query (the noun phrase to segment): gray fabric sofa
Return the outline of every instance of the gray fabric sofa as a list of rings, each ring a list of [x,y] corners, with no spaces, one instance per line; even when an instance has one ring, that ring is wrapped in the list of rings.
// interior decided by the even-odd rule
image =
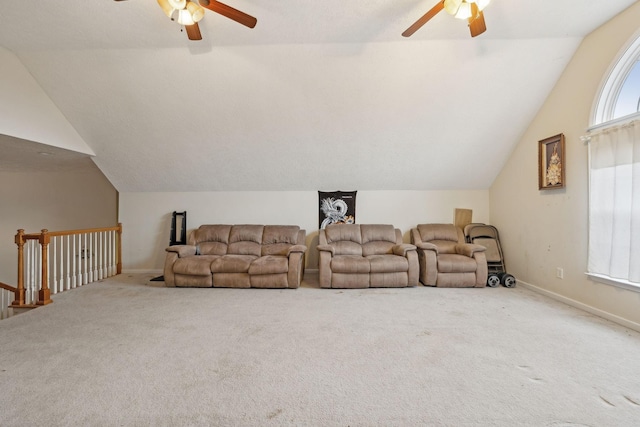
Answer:
[[[176,287],[290,288],[299,288],[304,272],[304,256],[307,249],[305,245],[306,232],[295,225],[221,225],[202,225],[190,233],[186,245],[177,245],[168,247],[164,267],[165,286]]]
[[[318,248],[319,254],[319,280],[321,288],[358,288],[381,287],[402,287],[417,286],[419,270],[417,253],[414,245],[403,243],[401,232],[392,225],[376,224],[333,224],[320,231]]]
[[[424,285],[442,287],[482,287],[486,286],[488,271],[485,253],[486,248],[476,244],[466,243],[461,229],[451,224],[421,224],[411,230],[411,242],[417,246],[420,268],[420,280]]]

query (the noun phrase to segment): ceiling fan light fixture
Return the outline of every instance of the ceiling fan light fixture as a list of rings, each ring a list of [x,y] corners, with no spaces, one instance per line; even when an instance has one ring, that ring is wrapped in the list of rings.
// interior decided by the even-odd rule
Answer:
[[[490,0],[477,0],[476,2],[479,10],[482,11],[490,2]]]
[[[472,16],[471,5],[470,3],[464,2],[460,5],[460,6],[456,14],[455,13],[455,18],[462,19],[467,19],[471,17]]]
[[[444,0],[444,8],[448,14],[455,16],[459,9],[461,4],[462,4],[463,0]]]
[[[182,9],[177,11],[177,22],[182,25],[192,25],[195,23],[190,12],[186,9]]]
[[[205,11],[203,7],[196,3],[192,1],[188,1],[190,2],[187,2],[186,9],[189,13],[194,23],[199,21],[204,17]]]
[[[170,5],[175,9],[176,9],[180,10],[185,8],[186,6],[187,0],[167,0]]]
[[[175,9],[171,5],[168,0],[157,0],[158,3],[161,8],[167,17],[171,19],[173,13]]]

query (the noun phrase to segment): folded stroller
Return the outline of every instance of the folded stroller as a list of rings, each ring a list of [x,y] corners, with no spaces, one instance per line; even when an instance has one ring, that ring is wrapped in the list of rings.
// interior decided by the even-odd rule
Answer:
[[[516,280],[514,276],[507,273],[502,250],[499,239],[498,230],[493,226],[480,223],[471,223],[464,227],[465,240],[469,243],[477,244],[486,247],[485,253],[487,261],[488,273],[487,286],[495,287],[501,284],[508,288],[512,288],[516,286]]]

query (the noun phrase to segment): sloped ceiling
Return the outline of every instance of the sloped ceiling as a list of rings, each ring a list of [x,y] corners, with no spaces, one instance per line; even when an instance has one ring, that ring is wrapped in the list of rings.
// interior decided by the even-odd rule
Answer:
[[[168,20],[154,0],[108,1],[68,0],[64,2],[13,2],[0,13],[0,45],[13,51],[96,155],[93,160],[119,191],[205,191],[357,189],[374,190],[488,189],[584,36],[632,4],[633,0],[493,0],[485,11],[488,32],[471,40],[466,23],[441,12],[409,39],[399,35],[437,1],[325,0],[320,2],[229,0],[225,3],[258,18],[258,25],[251,30],[208,10],[200,25],[203,41],[188,41],[180,26]]]

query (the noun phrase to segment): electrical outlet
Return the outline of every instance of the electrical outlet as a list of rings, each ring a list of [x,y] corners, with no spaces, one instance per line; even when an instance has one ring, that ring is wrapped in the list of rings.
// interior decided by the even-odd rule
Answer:
[[[563,268],[559,267],[557,267],[556,272],[556,277],[560,279],[563,279],[564,273]]]

